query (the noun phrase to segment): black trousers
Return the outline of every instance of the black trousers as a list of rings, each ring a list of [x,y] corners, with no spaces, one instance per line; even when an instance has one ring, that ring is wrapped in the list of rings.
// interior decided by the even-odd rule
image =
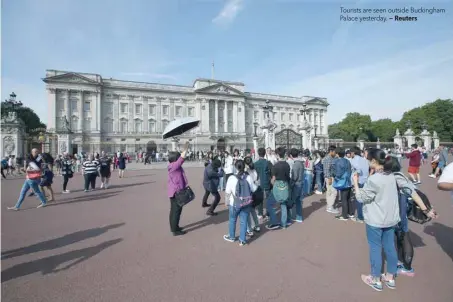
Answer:
[[[345,190],[339,191],[339,197],[341,202],[342,208],[342,215],[344,218],[348,218],[348,216],[353,216],[355,213],[355,201],[352,197],[351,199],[352,188],[351,190],[350,188]]]
[[[4,169],[2,167],[1,169],[1,173],[2,177],[6,179],[6,177],[4,173]]]
[[[406,233],[401,230],[398,230],[394,233],[396,234],[397,250],[398,256],[398,260],[403,263],[404,268],[408,270],[412,269],[411,263],[412,264],[414,254],[414,250],[412,242],[409,233]]]
[[[214,200],[209,209],[208,208],[208,212],[214,212],[215,208],[217,207],[219,203],[221,198],[219,192],[210,192],[206,190],[205,189],[205,193],[203,197],[202,202],[203,205],[207,204],[208,198],[211,193],[214,197]]]
[[[90,174],[85,174],[84,177],[85,180],[84,187],[85,190],[88,190],[91,184],[91,189],[95,189],[95,188],[97,173],[88,173]]]
[[[170,198],[170,209],[169,218],[170,228],[171,232],[175,232],[179,230],[180,228],[179,224],[182,211],[183,207],[181,206],[177,203],[175,198]]]
[[[63,177],[63,191],[66,191],[67,187],[67,186],[69,179],[68,175],[64,174]]]

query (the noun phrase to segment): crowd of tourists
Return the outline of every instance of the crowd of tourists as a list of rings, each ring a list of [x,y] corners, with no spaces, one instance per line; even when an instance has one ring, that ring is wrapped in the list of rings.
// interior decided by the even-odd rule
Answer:
[[[100,178],[100,189],[108,189],[112,170],[118,169],[118,177],[123,179],[128,156],[119,151],[112,156],[108,156],[104,151],[100,153],[77,155],[72,155],[65,153],[59,156],[55,160],[49,153],[40,153],[37,149],[33,149],[30,154],[26,157],[23,168],[17,169],[25,174],[25,180],[20,192],[19,197],[15,205],[7,208],[10,210],[19,210],[26,196],[36,196],[40,202],[37,208],[45,207],[50,202],[55,201],[54,195],[54,191],[52,187],[55,175],[62,177],[62,193],[65,194],[69,193],[68,184],[75,174],[81,174],[84,178],[84,184],[83,188],[84,192],[90,192],[96,189],[96,184],[97,178]]]
[[[201,206],[207,209],[206,215],[212,216],[217,215],[216,209],[221,199],[220,191],[224,191],[225,204],[229,210],[228,232],[222,238],[229,242],[238,242],[241,247],[247,245],[247,240],[260,230],[261,223],[269,230],[285,229],[294,223],[302,223],[304,219],[302,205],[304,198],[312,194],[326,194],[326,212],[334,214],[339,221],[352,221],[365,224],[367,238],[369,246],[371,273],[362,275],[362,281],[377,291],[383,290],[383,284],[392,289],[396,288],[395,279],[397,275],[415,275],[412,266],[413,248],[409,235],[409,220],[422,224],[438,216],[425,194],[418,189],[420,182],[419,169],[424,160],[423,154],[416,144],[403,156],[409,159],[408,178],[402,171],[401,158],[387,150],[372,148],[361,150],[357,147],[347,150],[333,146],[324,151],[315,151],[278,148],[274,150],[261,148],[257,150],[258,159],[253,160],[251,154],[236,149],[231,155],[228,151],[209,152],[206,157],[205,168],[203,172],[203,187],[205,192],[201,200]],[[170,212],[170,229],[174,236],[180,236],[186,233],[179,223],[183,207],[195,198],[182,167],[189,147],[189,142],[181,152],[169,152],[168,179],[168,194],[171,203]],[[448,155],[437,159],[439,176],[438,189],[453,191],[453,163],[447,164]],[[383,254],[384,252],[387,265],[386,273],[381,274]],[[239,220],[239,237],[235,236],[237,220]],[[210,195],[214,196],[212,203],[207,202]],[[280,218],[277,217],[276,208],[280,211]],[[442,146],[438,153],[445,152]]]

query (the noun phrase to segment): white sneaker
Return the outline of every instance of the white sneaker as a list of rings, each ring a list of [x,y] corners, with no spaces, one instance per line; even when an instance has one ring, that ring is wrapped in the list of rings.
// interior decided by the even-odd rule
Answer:
[[[100,188],[103,189],[104,187],[104,183],[101,183],[101,184]]]
[[[314,192],[314,193],[318,195],[322,195],[323,193],[317,190]]]
[[[66,194],[71,192],[68,190],[64,190],[62,193]]]
[[[433,178],[437,178],[436,177],[434,174],[430,174],[429,177]]]
[[[46,206],[47,205],[42,203],[38,205],[37,208],[41,208]]]
[[[333,214],[339,214],[339,210],[333,208],[333,207],[330,207],[326,208],[326,211]]]

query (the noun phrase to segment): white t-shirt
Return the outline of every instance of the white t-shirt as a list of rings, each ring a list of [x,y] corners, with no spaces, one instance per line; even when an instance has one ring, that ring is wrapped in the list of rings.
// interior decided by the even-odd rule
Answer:
[[[438,181],[438,183],[453,183],[453,162],[449,164],[443,169],[443,170],[441,175]],[[453,191],[450,192],[453,202]]]
[[[225,195],[229,195],[229,205],[232,206],[234,205],[234,196],[236,192],[236,186],[238,181],[234,174],[228,178],[228,180],[225,189]],[[246,179],[250,186],[251,191],[254,192],[257,190],[257,186],[254,183],[253,179],[249,174]]]

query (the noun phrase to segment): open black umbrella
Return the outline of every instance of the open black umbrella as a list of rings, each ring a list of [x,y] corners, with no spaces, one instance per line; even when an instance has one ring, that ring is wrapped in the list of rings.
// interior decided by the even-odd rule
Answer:
[[[184,117],[186,118],[182,118],[175,120],[171,121],[167,126],[164,131],[162,137],[164,139],[170,138],[176,136],[182,135],[182,134],[195,128],[199,125],[200,121],[200,120],[197,119],[192,117]]]

